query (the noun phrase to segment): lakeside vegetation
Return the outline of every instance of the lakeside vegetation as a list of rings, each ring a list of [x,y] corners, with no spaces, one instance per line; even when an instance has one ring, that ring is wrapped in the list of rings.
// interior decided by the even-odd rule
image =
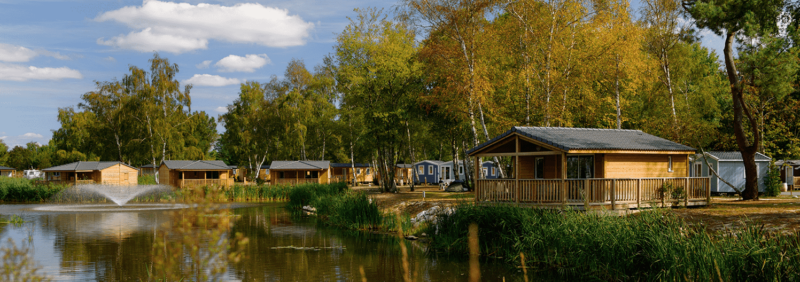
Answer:
[[[750,223],[745,228],[716,233],[709,232],[699,225],[690,225],[669,210],[658,209],[621,217],[569,211],[521,208],[510,206],[484,206],[460,205],[453,214],[444,216],[426,231],[434,236],[430,246],[436,252],[467,257],[468,253],[468,226],[474,222],[479,226],[480,255],[501,259],[511,264],[520,265],[523,253],[526,267],[542,271],[555,271],[563,275],[603,280],[722,281],[792,281],[800,278],[800,235],[783,235],[767,231],[756,223]]]

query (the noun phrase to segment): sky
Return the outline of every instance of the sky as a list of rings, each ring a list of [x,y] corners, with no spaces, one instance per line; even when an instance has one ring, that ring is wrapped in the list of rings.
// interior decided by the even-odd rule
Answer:
[[[356,15],[354,8],[378,7],[390,10],[397,4],[396,0],[365,0],[323,1],[307,0],[241,1],[225,0],[181,1],[73,0],[0,0],[0,138],[10,147],[33,141],[46,144],[59,126],[57,114],[59,108],[77,106],[82,94],[96,89],[95,82],[112,81],[124,77],[130,65],[149,70],[148,61],[155,51],[179,66],[178,80],[183,84],[191,83],[192,111],[204,111],[214,116],[224,113],[225,109],[237,96],[240,83],[246,81],[268,81],[272,75],[282,76],[286,66],[293,58],[302,59],[309,70],[321,63],[324,56],[332,52],[336,36],[349,22],[348,18]],[[703,32],[702,45],[721,51],[723,40],[708,32]]]

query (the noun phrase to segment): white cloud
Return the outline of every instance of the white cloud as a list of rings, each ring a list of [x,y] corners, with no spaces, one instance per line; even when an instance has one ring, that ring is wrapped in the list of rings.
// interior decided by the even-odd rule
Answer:
[[[109,21],[120,22],[135,30],[126,35],[120,35],[107,40],[101,38],[96,41],[100,44],[146,52],[159,51],[178,53],[207,48],[208,40],[212,39],[236,43],[252,43],[272,47],[302,46],[315,24],[305,21],[297,15],[289,15],[287,10],[269,7],[254,3],[244,3],[228,6],[201,3],[196,5],[185,3],[179,3],[145,0],[141,6],[128,6],[101,14],[95,20],[100,22]]]
[[[228,78],[222,77],[218,75],[202,74],[196,74],[183,82],[187,84],[191,84],[195,86],[212,86],[216,87],[242,83],[238,79],[234,78]]]
[[[70,58],[57,52],[53,52],[42,49],[32,50],[25,47],[1,43],[0,44],[0,61],[11,62],[27,62],[31,59],[37,56],[48,56],[53,57],[60,60],[66,60]]]
[[[266,54],[249,54],[244,57],[239,56],[235,55],[230,55],[222,59],[215,64],[215,67],[219,68],[219,71],[224,72],[253,72],[257,69],[262,67],[267,64],[271,62],[269,58]]]
[[[36,80],[56,80],[68,78],[81,79],[82,75],[79,71],[65,67],[53,68],[47,67],[41,68],[33,66],[24,66],[12,64],[6,64],[0,63],[0,80],[21,81],[25,81],[33,79]]]
[[[228,111],[227,107],[223,107],[222,106],[218,107],[214,110],[222,114],[227,113]]]
[[[199,69],[205,69],[209,68],[209,67],[212,62],[212,60],[207,60],[195,66]]]
[[[26,133],[22,135],[21,136],[21,137],[30,138],[43,138],[43,135],[35,133]]]
[[[113,57],[111,56],[107,56],[109,57],[103,58],[103,60],[114,63],[118,61]]]
[[[11,62],[27,62],[32,58],[38,55],[35,51],[21,46],[17,46],[13,45],[0,43],[0,61]]]
[[[10,149],[16,146],[24,146],[29,142],[34,142],[38,144],[48,144],[49,139],[40,134],[34,133],[27,133],[17,136],[4,136],[0,137],[0,138]]]

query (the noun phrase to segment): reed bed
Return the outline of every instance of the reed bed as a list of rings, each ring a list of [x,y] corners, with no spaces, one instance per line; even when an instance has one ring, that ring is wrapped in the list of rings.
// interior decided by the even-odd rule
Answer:
[[[7,202],[43,202],[56,194],[69,187],[65,185],[35,185],[33,181],[23,178],[0,177],[0,201]]]
[[[800,279],[800,236],[796,234],[787,236],[765,231],[761,225],[749,224],[746,228],[722,233],[712,233],[701,227],[689,225],[669,210],[646,211],[626,217],[604,216],[578,212],[522,208],[507,206],[485,206],[461,205],[453,214],[444,216],[435,224],[427,228],[428,234],[434,234],[430,249],[443,253],[464,256],[469,254],[467,230],[471,223],[479,226],[480,255],[502,259],[513,264],[519,264],[523,254],[526,266],[538,270],[555,271],[562,275],[594,280],[655,280],[678,281],[794,281]]]

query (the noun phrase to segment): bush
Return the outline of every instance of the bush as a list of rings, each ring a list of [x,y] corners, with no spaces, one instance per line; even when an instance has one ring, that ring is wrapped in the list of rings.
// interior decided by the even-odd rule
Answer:
[[[765,179],[765,188],[764,195],[770,197],[775,197],[780,195],[781,191],[782,182],[780,176],[781,168],[776,166],[773,159],[770,162],[768,173]]]
[[[49,199],[57,193],[67,188],[69,186],[57,185],[35,185],[33,181],[23,178],[18,178],[0,177],[0,200],[7,202],[40,202]]]
[[[326,219],[326,224],[341,227],[348,229],[377,229],[383,221],[383,217],[382,213],[375,202],[371,201],[364,192],[358,192],[350,191],[344,193],[316,198],[312,204],[317,210],[317,214]]]
[[[155,175],[140,175],[142,176],[138,176],[138,184],[141,185],[156,185],[158,184],[156,181]]]

